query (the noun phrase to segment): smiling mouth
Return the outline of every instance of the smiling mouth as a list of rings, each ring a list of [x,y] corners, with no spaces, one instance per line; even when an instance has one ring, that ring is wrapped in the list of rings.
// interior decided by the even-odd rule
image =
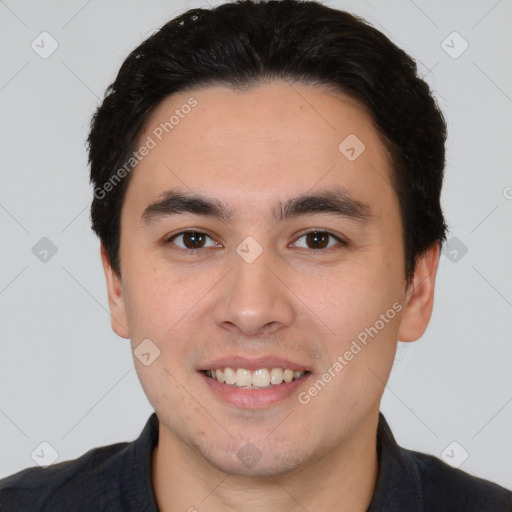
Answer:
[[[213,370],[204,370],[203,373],[208,377],[219,382],[235,387],[247,389],[265,389],[270,388],[301,379],[310,372],[279,368],[270,368],[272,369],[263,368],[253,371],[242,368],[231,368],[227,367]]]

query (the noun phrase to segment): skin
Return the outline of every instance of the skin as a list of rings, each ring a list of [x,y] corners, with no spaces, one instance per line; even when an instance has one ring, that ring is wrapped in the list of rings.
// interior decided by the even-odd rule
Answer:
[[[148,367],[133,358],[139,379],[160,420],[159,441],[153,457],[153,485],[160,510],[262,510],[273,511],[318,510],[365,511],[371,502],[377,477],[376,433],[380,400],[392,366],[398,340],[413,341],[422,335],[430,320],[440,245],[435,242],[419,261],[411,284],[405,282],[402,226],[396,194],[390,184],[390,159],[367,112],[351,98],[317,87],[276,81],[242,92],[219,86],[173,95],[159,105],[140,138],[141,142],[193,96],[199,104],[140,162],[130,178],[121,216],[121,277],[112,270],[103,247],[101,251],[114,330],[120,336],[131,340],[132,350],[149,337],[161,353]],[[251,410],[223,402],[208,388],[197,368],[209,361],[234,354],[249,356],[270,355],[287,358],[309,367],[311,374],[292,396],[270,406]],[[304,215],[277,223],[271,217],[276,204],[298,194],[341,187],[372,210],[367,223],[323,213]],[[190,214],[163,217],[148,225],[141,221],[141,212],[165,190],[175,188],[218,199],[236,213],[232,223]],[[345,352],[359,333],[376,322],[396,302],[403,308],[307,405],[297,401],[298,392],[305,391]],[[188,228],[207,233],[206,246],[194,255],[187,254],[184,236],[166,244],[167,238]],[[351,133],[365,143],[365,150],[355,161],[349,161],[337,147]],[[264,250],[250,265],[236,253],[237,246],[250,235]],[[303,234],[314,229],[347,239],[344,245],[329,237],[327,248],[317,249]],[[252,468],[236,457],[238,450],[250,441],[262,455]]]

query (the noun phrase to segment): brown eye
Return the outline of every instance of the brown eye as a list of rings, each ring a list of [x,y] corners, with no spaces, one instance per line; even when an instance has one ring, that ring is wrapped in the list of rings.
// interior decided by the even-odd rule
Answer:
[[[183,242],[187,249],[194,249],[201,248],[203,245],[206,237],[202,234],[197,232],[189,232],[183,234]]]
[[[297,241],[303,239],[305,240],[306,247],[303,248],[314,250],[329,248],[333,246],[333,244],[330,244],[330,239],[333,239],[342,245],[346,244],[338,237],[329,232],[316,230],[305,234],[299,237]]]
[[[209,245],[205,245],[207,239],[211,239],[209,236],[202,232],[196,231],[185,231],[174,235],[165,243],[171,244],[176,246],[180,249],[187,250],[192,250],[201,249],[207,247],[211,247],[216,245],[214,241],[212,240],[213,243]],[[181,244],[174,241],[181,239]]]
[[[310,247],[314,249],[325,248],[328,244],[330,235],[322,232],[313,232],[306,235],[306,242]]]

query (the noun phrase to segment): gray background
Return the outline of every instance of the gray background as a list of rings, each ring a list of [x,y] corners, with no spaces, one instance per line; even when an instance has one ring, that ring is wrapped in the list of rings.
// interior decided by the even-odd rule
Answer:
[[[46,441],[58,452],[58,461],[76,457],[93,447],[136,438],[152,410],[137,380],[128,342],[111,332],[104,279],[99,256],[99,243],[90,230],[88,209],[91,197],[84,144],[90,117],[128,52],[170,18],[191,7],[209,6],[198,1],[28,1],[0,0],[0,104],[1,108],[0,269],[1,354],[0,363],[0,477],[39,463],[34,453],[51,460],[52,449],[39,443]],[[441,258],[433,317],[424,338],[412,344],[400,344],[396,362],[381,405],[400,445],[445,458],[468,472],[512,488],[512,379],[511,375],[512,251],[512,175],[511,171],[512,53],[512,1],[338,1],[327,3],[364,16],[418,60],[420,72],[434,89],[449,124],[448,160],[443,205],[451,229],[449,250]],[[43,32],[47,31],[59,46],[47,59],[40,56],[53,43]],[[58,252],[44,254],[44,236],[51,240]]]

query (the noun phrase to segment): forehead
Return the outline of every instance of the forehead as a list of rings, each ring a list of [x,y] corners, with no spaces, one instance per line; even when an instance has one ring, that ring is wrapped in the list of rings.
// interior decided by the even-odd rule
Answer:
[[[389,178],[390,168],[389,156],[369,115],[359,103],[344,95],[316,86],[282,82],[274,82],[243,91],[221,86],[214,86],[175,94],[162,101],[154,111],[139,139],[139,146],[152,146],[132,173],[127,195],[140,210],[164,191],[178,186],[193,193],[215,195],[227,203],[240,206],[252,204],[264,208],[289,197],[318,187],[341,186],[367,202],[395,201]]]

